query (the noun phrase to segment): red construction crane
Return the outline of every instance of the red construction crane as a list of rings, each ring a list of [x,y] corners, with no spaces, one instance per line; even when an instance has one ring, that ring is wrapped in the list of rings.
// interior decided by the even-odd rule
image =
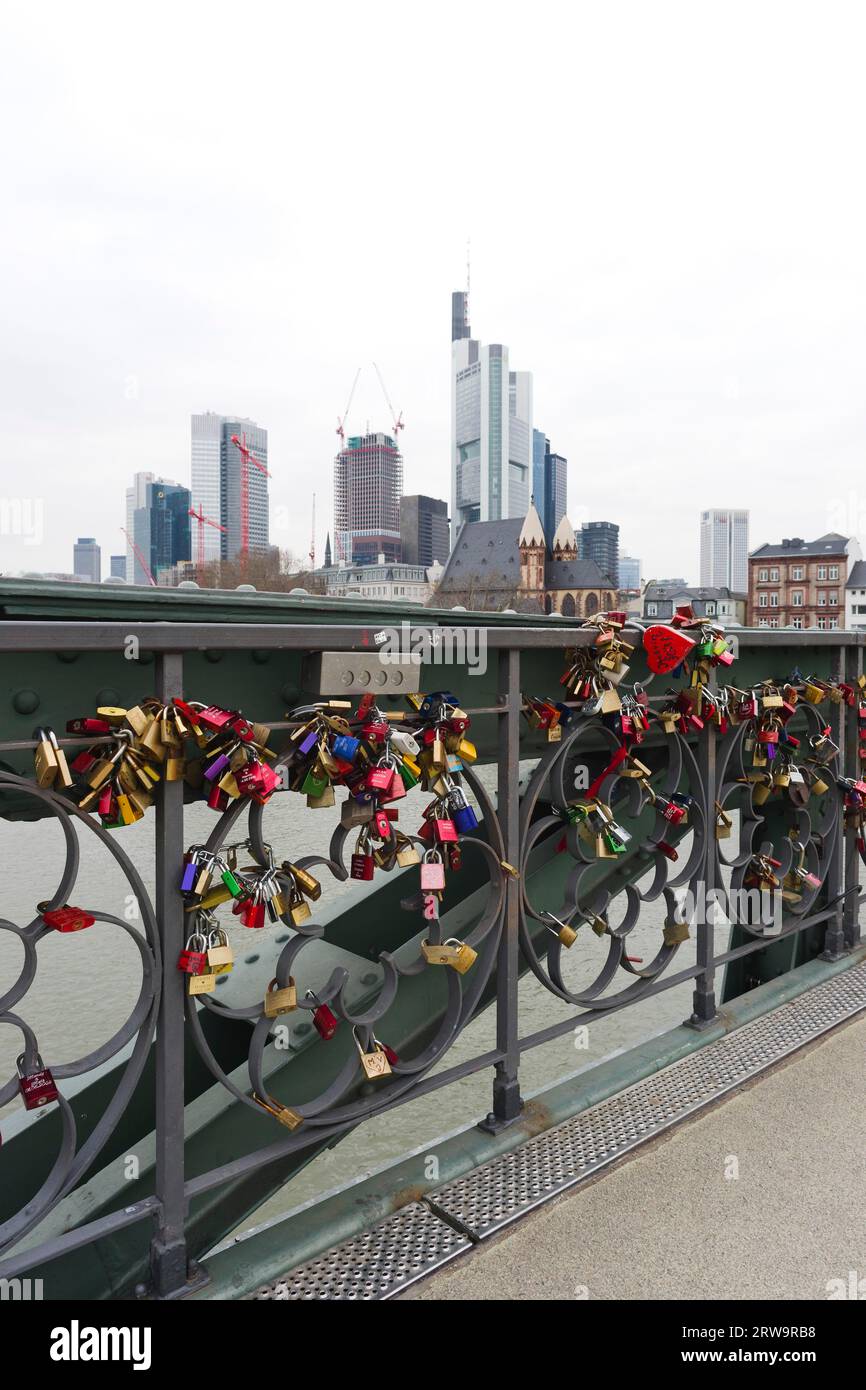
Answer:
[[[204,515],[200,504],[199,510],[189,509],[189,516],[195,518],[199,524],[197,546],[197,568],[200,572],[205,564],[204,543],[204,524],[209,525],[225,533],[227,528],[214,520]]]
[[[147,564],[141,551],[125,527],[120,528],[133,550],[133,551],[151,586],[156,587],[156,582]]]
[[[341,448],[344,446],[345,438],[344,424],[347,418],[361,369],[359,366],[356,373],[345,409],[343,413],[342,417],[338,416],[338,424],[336,432],[340,438],[341,442]]]
[[[392,417],[395,442],[399,442],[399,431],[405,428],[401,411],[398,416],[395,412],[389,396],[381,373],[375,361],[373,365],[376,371],[387,404]]]
[[[258,460],[246,443],[246,432],[240,439],[236,434],[231,436],[231,441],[239,450],[241,457],[241,539],[240,552],[242,563],[246,561],[249,551],[249,492],[250,464],[252,464],[268,477],[272,476],[265,465]]]

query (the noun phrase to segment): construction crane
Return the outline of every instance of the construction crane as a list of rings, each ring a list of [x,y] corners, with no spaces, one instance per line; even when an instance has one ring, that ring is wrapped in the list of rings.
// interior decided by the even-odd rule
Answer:
[[[398,442],[399,436],[399,431],[405,428],[401,411],[398,417],[395,412],[389,396],[381,373],[375,361],[373,364],[381,386],[387,404],[392,417],[395,442]]]
[[[267,477],[271,476],[269,470],[255,456],[247,444],[245,431],[240,439],[235,433],[231,437],[231,441],[238,449],[241,456],[241,497],[240,501],[241,521],[241,541],[240,548],[241,562],[245,563],[249,550],[249,495],[250,463]]]
[[[315,536],[316,514],[316,495],[313,491],[312,500],[311,542],[309,554],[310,566],[311,570],[315,570]]]
[[[156,587],[156,582],[147,564],[141,551],[125,527],[120,527],[131,547],[139,563],[147,578],[150,585]]]
[[[345,434],[344,425],[348,415],[354,395],[361,368],[359,367],[356,373],[346,406],[344,411],[342,417],[338,416],[338,424],[336,432],[341,439],[341,449],[345,443]]]
[[[194,518],[199,523],[197,546],[197,567],[198,571],[202,570],[205,562],[204,525],[209,525],[222,532],[226,532],[227,528],[214,520],[204,515],[200,504],[199,511],[189,508],[189,516]]]

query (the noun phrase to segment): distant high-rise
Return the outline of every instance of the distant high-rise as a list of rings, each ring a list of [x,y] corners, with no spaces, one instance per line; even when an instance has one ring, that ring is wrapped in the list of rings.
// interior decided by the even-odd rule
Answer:
[[[162,480],[147,485],[145,493],[145,504],[134,512],[133,535],[139,555],[144,558],[151,576],[159,584],[161,572],[170,570],[178,563],[191,560],[190,541],[190,490],[179,485]],[[134,583],[147,585],[150,581],[140,558],[135,556]]]
[[[543,431],[533,428],[532,437],[532,466],[531,499],[541,520],[544,521],[545,513],[545,457],[549,449],[549,443]]]
[[[454,291],[452,295],[452,327],[451,338],[452,342],[470,337],[470,328],[468,318],[468,291]]]
[[[444,565],[447,561],[450,551],[450,532],[447,502],[422,495],[403,496],[400,506],[401,556],[403,563],[429,568],[437,561]]]
[[[403,459],[395,439],[383,432],[349,438],[334,461],[335,559],[337,564],[375,564],[381,554],[388,560],[400,560],[400,500],[402,495]]]
[[[79,537],[74,544],[74,560],[73,569],[74,575],[82,579],[98,583],[101,579],[101,549],[93,537]]]
[[[119,555],[110,555],[110,576],[113,578],[126,578],[126,572],[127,558],[125,554]]]
[[[746,593],[748,589],[748,550],[749,510],[711,509],[701,513],[700,554],[700,586],[726,587],[734,593]]]
[[[509,348],[500,344],[486,345],[469,337],[468,322],[465,335],[452,338],[452,422],[451,426],[452,512],[454,539],[464,522],[524,517],[529,504],[533,462],[533,374],[509,370]],[[452,319],[455,299],[452,295]]]
[[[146,579],[141,577],[140,567],[136,560],[132,544],[134,537],[134,516],[137,509],[147,506],[147,488],[151,483],[167,481],[150,471],[141,471],[134,474],[132,486],[126,489],[126,514],[125,527],[127,540],[125,577],[128,583],[148,583]],[[136,579],[137,568],[140,578]]]
[[[555,534],[561,520],[567,511],[567,459],[563,456],[551,451],[550,444],[546,439],[544,461],[544,509],[540,512],[543,522],[546,535],[551,536]]]
[[[218,559],[232,560],[241,550],[241,496],[242,452],[231,440],[235,434],[258,461],[266,467],[268,455],[268,431],[249,419],[206,412],[192,416],[191,477],[192,507],[226,528],[224,533],[208,525],[203,526],[205,562]],[[269,547],[269,508],[267,475],[251,463],[248,470],[249,486],[249,551],[267,551]]]
[[[614,585],[618,584],[619,564],[619,525],[604,521],[583,523],[580,533],[580,558],[594,561],[603,574],[609,577]]]
[[[640,558],[621,556],[619,560],[619,588],[630,590],[639,590],[641,586],[641,574],[642,562]]]

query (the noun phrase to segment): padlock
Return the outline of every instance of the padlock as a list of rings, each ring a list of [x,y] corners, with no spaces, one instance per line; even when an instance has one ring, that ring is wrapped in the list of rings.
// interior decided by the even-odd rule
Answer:
[[[59,908],[42,911],[43,905],[38,905],[41,912],[43,923],[61,933],[70,933],[80,931],[94,924],[96,920],[95,916],[85,910],[66,904]]]
[[[353,1028],[353,1034],[363,1070],[367,1078],[371,1080],[380,1078],[391,1073],[391,1066],[384,1047],[373,1038],[373,1051],[365,1051],[358,1039],[357,1030]]]
[[[687,922],[678,922],[675,920],[665,922],[663,930],[663,938],[665,945],[672,946],[681,944],[690,938],[689,927]]]
[[[211,787],[207,799],[207,804],[210,808],[220,812],[226,810],[230,803],[230,798],[228,792],[220,786],[216,784]]]
[[[440,891],[445,889],[445,871],[441,855],[436,849],[429,849],[425,853],[421,863],[420,876],[421,890],[426,891]]]
[[[454,823],[459,834],[470,834],[478,828],[478,820],[474,810],[469,804],[465,794],[461,788],[455,788],[450,797],[450,810]]]
[[[216,973],[226,973],[232,969],[234,957],[225,932],[222,928],[215,928],[210,934],[208,943],[207,958],[209,967]]]
[[[388,790],[393,774],[392,768],[384,764],[380,764],[372,768],[366,773],[365,784],[368,789],[375,792]]]
[[[371,828],[372,832],[379,838],[383,840],[390,840],[392,832],[391,827],[391,822],[385,811],[380,809],[374,811],[373,820]]]
[[[335,806],[335,795],[333,786],[329,784],[319,796],[307,795],[307,807],[311,809],[326,809]]]
[[[397,866],[405,867],[420,863],[420,855],[412,842],[404,838],[398,839],[398,848],[396,858]]]
[[[570,948],[577,939],[577,931],[566,923],[557,918],[554,914],[547,912],[543,915],[550,919],[555,925],[548,925],[548,929],[566,948]]]
[[[451,966],[460,974],[466,973],[477,958],[477,953],[466,943],[454,938],[450,938],[444,942],[437,944],[432,944],[425,940],[421,944],[421,950],[425,960],[429,964],[439,964]]]
[[[297,992],[294,977],[289,977],[288,984],[283,987],[279,987],[277,979],[273,978],[270,982],[265,996],[263,1008],[266,1017],[273,1018],[297,1009]]]
[[[19,1088],[26,1110],[32,1110],[59,1099],[59,1094],[50,1069],[45,1067],[39,1054],[35,1055],[36,1070],[24,1075],[24,1062],[26,1054],[22,1053],[18,1058],[16,1064],[19,1080]]]
[[[293,925],[299,926],[311,918],[312,914],[310,908],[302,894],[296,890],[290,895],[289,908],[289,912]]]
[[[208,968],[207,953],[207,941],[203,934],[196,932],[191,935],[187,941],[185,949],[181,952],[178,961],[178,969],[185,973],[194,976],[202,975]]]
[[[37,784],[41,787],[49,787],[53,786],[59,771],[56,748],[51,739],[48,730],[42,728],[35,730],[35,736],[38,740],[38,745],[35,750],[34,758]]]
[[[351,855],[350,868],[350,875],[353,880],[370,881],[374,878],[374,863],[372,855],[366,851],[366,837],[363,829],[356,844],[356,851]]]
[[[336,1033],[339,1021],[331,1009],[325,1004],[319,1002],[316,996],[312,991],[308,990],[305,997],[311,999],[316,1006],[312,1014],[313,1024],[323,1040],[330,1040]]]
[[[320,897],[322,890],[321,883],[316,879],[305,869],[288,861],[283,861],[282,866],[283,871],[293,878],[299,889],[309,898],[316,902]]]

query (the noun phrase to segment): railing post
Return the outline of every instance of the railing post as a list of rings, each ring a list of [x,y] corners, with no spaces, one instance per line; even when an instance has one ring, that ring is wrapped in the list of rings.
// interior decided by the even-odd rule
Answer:
[[[825,926],[824,948],[820,957],[825,960],[836,960],[846,954],[849,948],[846,943],[843,923],[845,904],[841,895],[845,886],[845,871],[844,856],[846,837],[843,830],[843,815],[841,805],[831,848],[825,884],[826,901],[837,900],[832,916],[827,919]],[[829,718],[832,736],[839,746],[838,765],[840,774],[851,776],[859,775],[854,768],[857,759],[856,714],[844,702],[831,707]],[[834,648],[830,677],[837,683],[848,680],[850,673],[847,644]]]
[[[151,1270],[154,1296],[168,1298],[187,1288],[187,1253],[185,1232],[184,1105],[185,976],[175,966],[183,944],[183,901],[178,891],[183,853],[183,781],[162,780],[156,802],[155,857],[155,904],[162,955],[162,978],[155,1047],[156,1090],[155,1103],[156,1161],[156,1194],[162,1206],[151,1248]],[[183,693],[183,657],[178,653],[156,655],[157,697],[165,704]]]
[[[711,720],[698,741],[697,756],[706,829],[706,840],[703,866],[704,896],[696,927],[696,963],[702,970],[696,977],[693,995],[693,1013],[686,1023],[699,1030],[708,1026],[716,1018],[715,973],[715,891],[717,884],[716,864],[715,805],[717,798],[717,733],[715,725]],[[710,688],[715,691],[718,683],[712,674]]]
[[[504,1056],[496,1065],[493,1086],[493,1110],[481,1127],[494,1132],[516,1119],[523,1110],[519,1087],[518,1010],[519,959],[519,880],[508,874],[505,884],[504,926],[497,959],[497,1046]],[[507,862],[517,867],[520,861],[519,812],[520,652],[510,647],[499,652],[499,701],[505,712],[499,718],[497,797],[498,814]]]
[[[860,862],[857,840],[861,832],[854,828],[839,832],[844,854],[843,874],[845,895],[842,904],[842,927],[844,946],[847,951],[853,950],[860,940],[859,903],[858,897]],[[853,708],[845,707],[844,727],[845,731],[845,745],[839,756],[844,758],[842,769],[844,775],[856,779],[862,777],[863,769],[859,757],[859,722],[857,706]],[[845,681],[857,688],[857,703],[862,695],[857,684],[863,671],[863,648],[859,641],[845,647]]]

